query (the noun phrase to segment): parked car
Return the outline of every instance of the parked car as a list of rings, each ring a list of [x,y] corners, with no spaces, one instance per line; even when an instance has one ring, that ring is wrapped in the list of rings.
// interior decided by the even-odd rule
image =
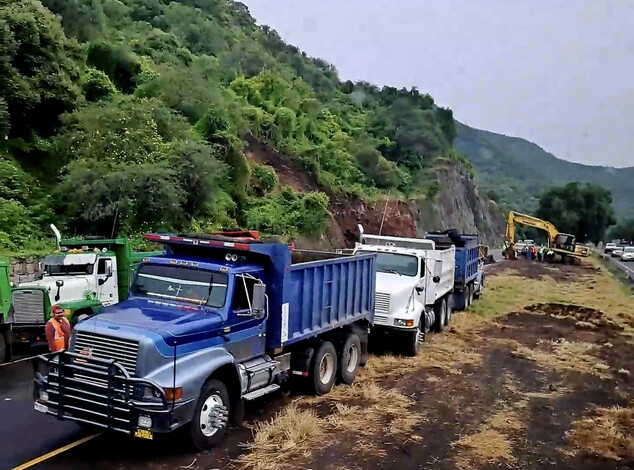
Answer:
[[[617,245],[616,243],[608,242],[605,246],[604,251],[606,254],[611,253],[616,247],[617,249]]]
[[[620,258],[624,250],[624,247],[620,246],[618,246],[612,250],[611,255],[611,256],[616,258]]]
[[[634,261],[634,246],[629,246],[631,247],[625,247],[620,257],[622,261]]]

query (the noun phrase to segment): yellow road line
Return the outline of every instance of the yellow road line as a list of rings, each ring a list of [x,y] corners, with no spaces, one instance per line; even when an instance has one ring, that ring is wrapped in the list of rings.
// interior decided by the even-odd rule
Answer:
[[[68,450],[73,448],[101,435],[102,433],[98,433],[83,438],[36,458],[30,461],[13,468],[12,470],[24,470],[29,468]]]

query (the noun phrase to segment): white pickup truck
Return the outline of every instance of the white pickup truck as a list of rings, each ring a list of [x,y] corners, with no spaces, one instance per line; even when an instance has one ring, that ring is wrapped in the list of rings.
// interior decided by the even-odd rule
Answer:
[[[419,344],[425,341],[426,333],[432,330],[439,332],[449,324],[452,308],[451,301],[454,284],[455,258],[455,246],[437,250],[433,240],[371,235],[363,233],[363,227],[359,225],[360,241],[355,246],[354,253],[377,253],[376,269],[375,321],[375,329],[395,338],[394,344],[402,345],[405,353],[414,357],[418,352]]]

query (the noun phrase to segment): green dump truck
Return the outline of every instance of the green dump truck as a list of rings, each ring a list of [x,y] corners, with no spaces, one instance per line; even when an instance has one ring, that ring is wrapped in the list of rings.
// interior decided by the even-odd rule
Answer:
[[[7,319],[11,305],[11,294],[10,271],[10,262],[9,258],[0,258],[0,325],[2,325]],[[8,333],[8,328],[4,328],[0,329],[0,363],[4,362],[5,357],[6,345],[10,340]]]
[[[134,252],[127,238],[108,239],[59,239],[59,232],[56,232],[59,248],[55,253],[45,256],[41,262],[40,279],[23,283],[12,289],[12,308],[4,314],[3,326],[4,337],[11,346],[20,345],[36,346],[45,343],[44,325],[50,319],[52,307],[58,305],[63,308],[72,325],[83,315],[90,315],[97,312],[104,306],[112,305],[127,299],[134,269],[144,257],[159,254],[163,252]],[[6,348],[0,352],[0,357],[5,357],[12,352]]]

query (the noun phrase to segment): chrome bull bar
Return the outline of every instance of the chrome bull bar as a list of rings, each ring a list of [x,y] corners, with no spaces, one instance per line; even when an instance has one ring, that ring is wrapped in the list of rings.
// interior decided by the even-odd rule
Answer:
[[[122,365],[113,360],[102,359],[66,351],[62,351],[48,356],[38,356],[38,368],[36,373],[34,395],[35,400],[46,407],[46,413],[53,415],[62,420],[70,420],[102,428],[130,434],[137,429],[138,416],[146,414],[165,415],[169,423],[173,403],[167,400],[165,392],[156,382],[148,379],[132,377]],[[39,368],[43,364],[46,370],[44,375]],[[48,396],[46,400],[41,399],[44,391]]]

